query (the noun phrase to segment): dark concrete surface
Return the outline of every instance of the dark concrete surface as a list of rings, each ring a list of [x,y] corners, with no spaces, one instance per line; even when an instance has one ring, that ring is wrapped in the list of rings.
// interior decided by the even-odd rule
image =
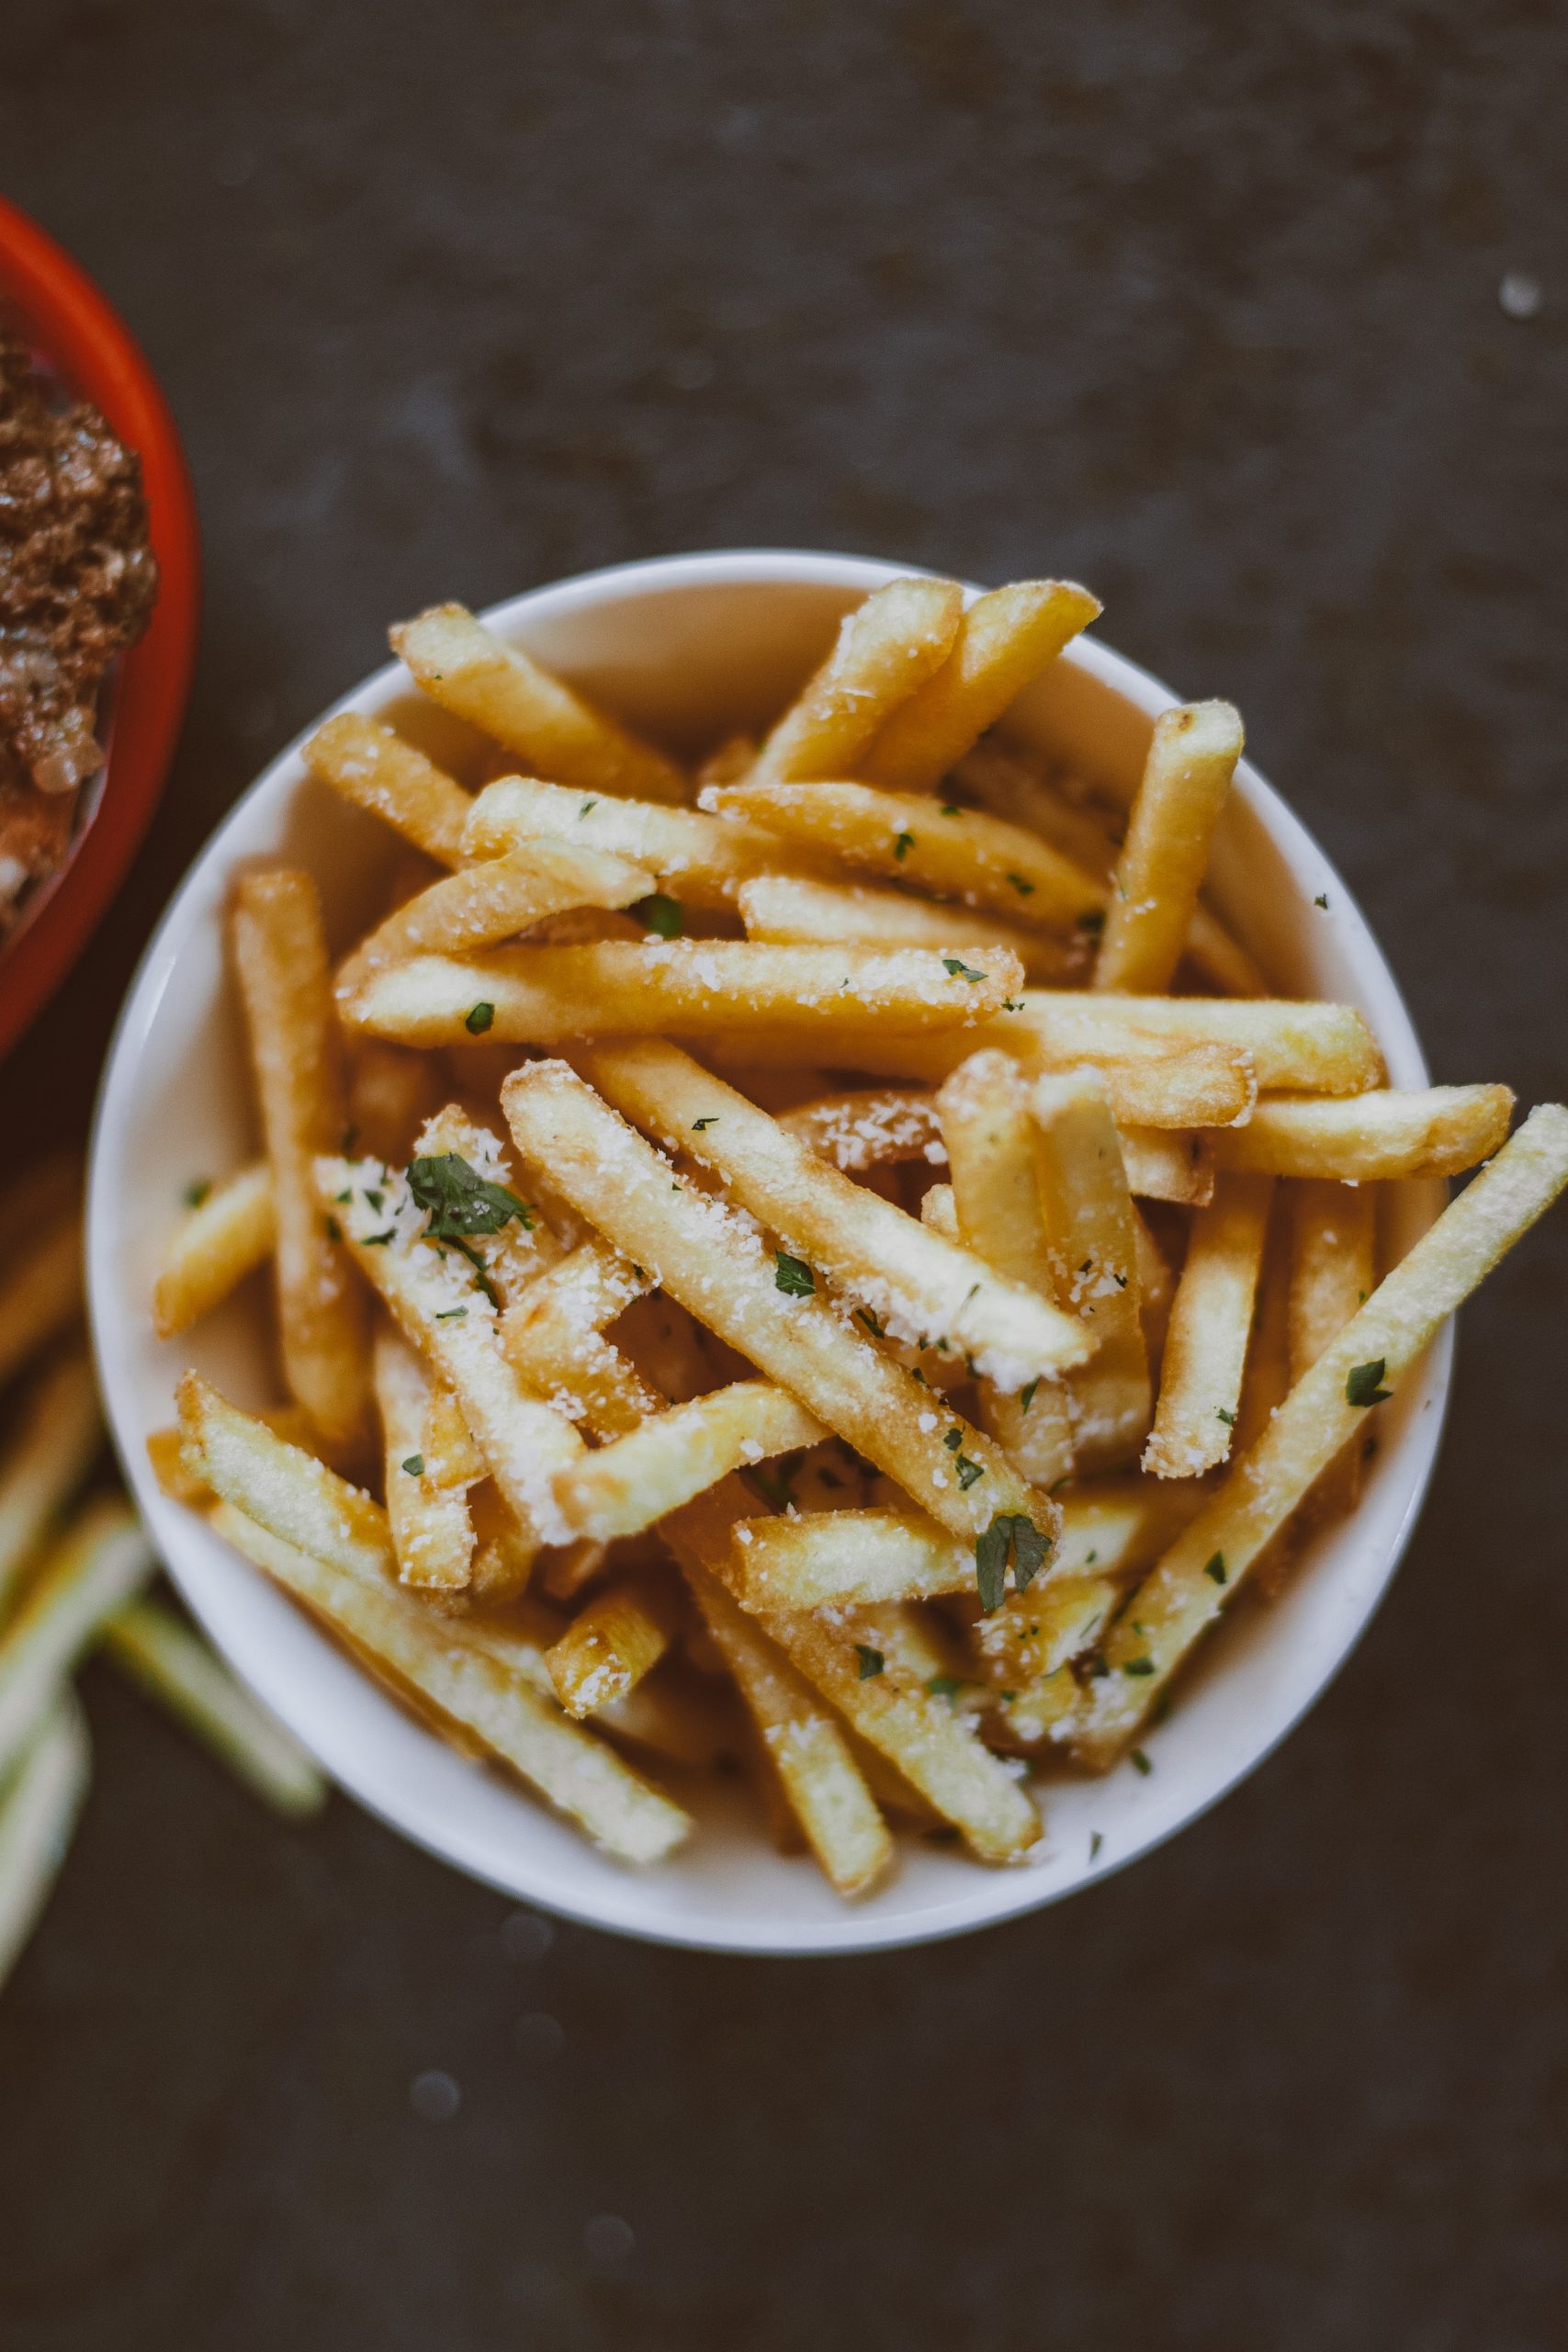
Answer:
[[[196,471],[209,563],[205,643],[190,724],[159,828],[89,958],[1,1080],[6,1134],[80,1124],[130,962],[190,854],[261,761],[380,652],[386,618],[443,594],[479,602],[609,558],[753,540],[868,549],[976,574],[1077,573],[1106,598],[1105,635],[1184,690],[1237,698],[1258,760],[1337,858],[1392,952],[1440,1079],[1507,1078],[1529,1097],[1564,1089],[1563,537],[1568,320],[1561,104],[1568,28],[1551,2],[1095,0],[1071,14],[1006,0],[577,0],[570,6],[291,0],[9,0],[0,25],[0,173],[124,306],[170,390]],[[1066,1907],[972,1940],[882,1960],[759,1964],[679,1955],[563,1928],[541,1957],[502,1903],[402,1847],[342,1801],[310,1832],[278,1829],[117,1683],[86,1678],[100,1773],[56,1902],[0,2009],[0,2339],[10,2352],[608,2347],[1150,2347],[1541,2352],[1562,2344],[1568,2280],[1563,1479],[1568,1220],[1558,1219],[1466,1313],[1455,1412],[1435,1496],[1396,1589],[1343,1679],[1280,1755],[1179,1843]],[[429,2069],[461,2086],[455,2118],[422,2120],[409,2089]],[[1540,281],[1532,315],[1499,301],[1509,272]]]

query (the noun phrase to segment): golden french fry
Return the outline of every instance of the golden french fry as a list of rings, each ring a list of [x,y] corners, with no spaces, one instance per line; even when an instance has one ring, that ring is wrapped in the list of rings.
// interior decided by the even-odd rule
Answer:
[[[1238,997],[1267,998],[1272,993],[1267,976],[1251,954],[1235,938],[1208,908],[1201,904],[1194,910],[1183,948],[1183,961],[1205,986]]]
[[[408,1158],[416,1131],[439,1107],[444,1089],[431,1057],[378,1038],[355,1038],[349,1067],[347,1149],[387,1161],[401,1161]]]
[[[1042,1208],[1035,1134],[1025,1080],[1013,1058],[995,1049],[972,1055],[947,1079],[937,1100],[949,1158],[953,1213],[964,1245],[997,1271],[1059,1309],[1064,1305]],[[1067,1388],[1034,1371],[1022,1384],[981,1384],[981,1421],[1024,1476],[1047,1489],[1070,1474],[1075,1464]]]
[[[1211,1138],[1203,1134],[1123,1125],[1119,1128],[1122,1155],[1130,1190],[1134,1196],[1191,1206],[1205,1206],[1213,1196],[1214,1176]]]
[[[1311,1179],[1292,1186],[1288,1320],[1291,1381],[1301,1378],[1376,1286],[1376,1195],[1364,1187]],[[1309,1515],[1322,1518],[1351,1509],[1359,1497],[1363,1444],[1354,1438],[1315,1485],[1308,1500]]]
[[[1232,705],[1212,701],[1168,709],[1158,716],[1106,910],[1093,986],[1100,989],[1151,994],[1169,987],[1194,917],[1214,831],[1244,743],[1241,721]]]
[[[166,1245],[153,1293],[153,1322],[159,1338],[172,1338],[210,1311],[272,1253],[276,1232],[271,1174],[267,1163],[260,1160],[218,1183],[186,1214]]]
[[[462,837],[472,797],[450,776],[391,729],[355,713],[342,713],[321,727],[303,747],[302,756],[313,774],[348,799],[386,821],[415,846],[443,865],[454,867],[463,863]]]
[[[1403,1381],[1443,1322],[1568,1184],[1568,1109],[1549,1103],[1535,1109],[1502,1149],[1418,1240],[1299,1380],[1256,1442],[1129,1601],[1105,1645],[1106,1672],[1086,1690],[1077,1746],[1085,1760],[1101,1769],[1114,1760],[1195,1643],[1221,1612],[1266,1544],[1353,1434],[1360,1434],[1365,1409]]]
[[[601,1437],[622,1438],[660,1408],[662,1400],[624,1352],[603,1336],[604,1329],[649,1289],[646,1274],[596,1238],[587,1239],[539,1277],[505,1314],[501,1328],[502,1345],[525,1385],[551,1402],[570,1419],[582,1419]]]
[[[915,1344],[934,1334],[973,1355],[980,1374],[1008,1386],[1084,1361],[1092,1344],[1071,1319],[1036,1294],[998,1273],[971,1252],[944,1243],[896,1206],[839,1174],[773,1119],[675,1047],[654,1039],[582,1048],[580,1066],[611,1101],[674,1148],[720,1174],[732,1198],[773,1230],[787,1247],[841,1285],[893,1338]]]
[[[963,592],[952,582],[913,577],[897,580],[867,596],[841,623],[832,651],[767,736],[751,774],[760,779],[812,778],[852,773],[856,763],[890,714],[911,696],[948,656],[963,619]]]
[[[846,782],[807,784],[750,779],[739,786],[706,788],[704,808],[773,831],[795,849],[837,858],[904,885],[956,899],[969,909],[989,909],[1024,927],[1070,933],[1104,903],[1104,885],[1029,831],[980,811],[933,802],[928,796]]]
[[[430,1378],[425,1418],[418,1449],[424,1458],[424,1476],[438,1489],[466,1490],[488,1476],[484,1459],[475,1445],[455,1392],[443,1378]]]
[[[47,1714],[62,1683],[107,1616],[148,1581],[157,1565],[147,1538],[128,1505],[119,1498],[104,1497],[86,1504],[48,1553],[0,1640],[0,1784],[4,1781]]]
[[[812,1037],[818,1055],[856,1041],[874,1015],[912,1029],[972,1027],[995,1012],[1021,982],[1018,962],[1005,952],[991,956],[984,971],[931,950],[775,946],[728,941],[651,939],[643,945],[615,942],[568,947],[514,947],[461,960],[423,956],[369,976],[344,1012],[360,1028],[422,1046],[453,1045],[478,1028],[500,1042],[553,1046],[596,1035],[742,1033],[751,1025],[786,1020]]]
[[[1033,1030],[1043,1050],[1056,1055],[1092,1048],[1114,1057],[1126,1051],[1129,1042],[1214,1046],[1242,1051],[1250,1058],[1259,1091],[1296,1089],[1312,1093],[1349,1094],[1378,1085],[1383,1074],[1381,1054],[1367,1022],[1356,1008],[1326,1002],[1274,999],[1223,999],[1029,990],[1021,1014],[1004,1016],[1005,1023]],[[1229,1125],[1229,1121],[1192,1121],[1190,1125]]]
[[[677,804],[688,797],[687,779],[676,764],[620,726],[519,649],[504,643],[460,605],[437,605],[389,631],[391,644],[422,688],[438,704],[482,729],[506,749],[558,781],[594,791],[619,792]]]
[[[12,1255],[0,1276],[0,1383],[9,1379],[27,1361],[79,1318],[85,1303],[81,1211],[68,1192],[64,1199],[21,1234],[12,1231]]]
[[[213,1651],[174,1612],[145,1597],[124,1603],[104,1625],[100,1645],[121,1671],[162,1704],[167,1713],[199,1739],[238,1778],[286,1817],[306,1818],[321,1811],[328,1793],[327,1784],[303,1748],[226,1668]]]
[[[555,1498],[562,1518],[572,1534],[601,1542],[637,1532],[740,1467],[818,1442],[826,1434],[819,1422],[782,1388],[768,1381],[740,1382],[648,1418],[630,1432],[588,1453],[555,1478]]]
[[[1164,1349],[1176,1287],[1176,1276],[1143,1216],[1134,1206],[1133,1224],[1138,1275],[1139,1314],[1152,1378],[1156,1374]]]
[[[1065,981],[1085,967],[1085,957],[1076,944],[994,915],[904,896],[898,892],[773,871],[741,881],[733,894],[750,939],[774,944],[836,944],[924,945],[965,954],[983,964],[984,951],[997,944],[1016,954],[1027,980],[1035,984]],[[727,830],[727,820],[705,820]]]
[[[340,967],[334,985],[339,1001],[351,1001],[358,986],[378,968],[423,954],[460,955],[511,940],[550,915],[583,907],[615,910],[649,894],[655,888],[652,874],[617,856],[547,841],[472,865],[436,882],[389,916]]]
[[[373,1352],[373,1382],[384,1435],[386,1506],[401,1583],[420,1589],[448,1593],[463,1590],[468,1583],[476,1534],[461,1489],[438,1485],[427,1476],[423,1447],[432,1386],[421,1360],[397,1333],[385,1326],[377,1333]]]
[[[689,906],[711,910],[731,907],[747,879],[780,867],[801,867],[801,854],[763,828],[648,801],[593,795],[530,778],[508,776],[489,785],[476,798],[465,838],[469,855],[489,859],[533,852],[547,842],[608,854],[649,875],[644,892],[659,888]]]
[[[0,1800],[0,1988],[4,1984],[44,1908],[69,1844],[90,1776],[91,1752],[83,1712],[68,1692],[60,1692],[47,1708],[22,1750]]]
[[[609,1853],[626,1862],[648,1863],[663,1859],[691,1831],[690,1816],[633,1770],[616,1753],[539,1693],[525,1665],[510,1653],[504,1634],[432,1612],[426,1604],[374,1573],[367,1575],[312,1556],[226,1499],[211,1514],[215,1532],[329,1623],[400,1690],[434,1713],[441,1723],[507,1765]]]
[[[962,1242],[953,1187],[950,1183],[937,1182],[929,1186],[920,1202],[920,1220],[926,1227],[956,1245]]]
[[[990,736],[976,744],[953,767],[954,781],[987,812],[1037,834],[1077,866],[1105,884],[1113,873],[1123,819],[1119,811],[1114,820],[1108,813],[1073,800],[1048,780],[1035,760]]]
[[[910,1160],[945,1166],[947,1158],[935,1098],[927,1092],[885,1088],[831,1094],[779,1114],[779,1125],[845,1174],[863,1174],[871,1170]]]
[[[1004,1712],[1000,1717],[1010,1742],[1026,1746],[1037,1743],[1074,1712],[1076,1686],[1071,1676],[1060,1680],[1062,1669],[1097,1639],[1112,1616],[1122,1590],[1114,1577],[1094,1572],[1086,1575],[1054,1578],[1043,1588],[1026,1594],[1027,1609],[1008,1608],[978,1623],[975,1644],[984,1670],[998,1692]]]
[[[672,1592],[664,1585],[647,1579],[618,1583],[592,1598],[547,1652],[546,1660],[557,1697],[569,1715],[579,1721],[629,1694],[667,1652],[679,1629],[679,1613]]]
[[[1275,1095],[1261,1100],[1247,1125],[1213,1140],[1216,1162],[1223,1167],[1297,1178],[1359,1182],[1457,1174],[1492,1155],[1506,1138],[1514,1104],[1512,1091],[1498,1084],[1408,1091],[1376,1090],[1348,1098]]]
[[[0,1616],[48,1526],[89,1472],[103,1442],[103,1431],[91,1362],[83,1351],[73,1350],[33,1378],[22,1401],[18,1419],[0,1462]]]
[[[918,1599],[975,1590],[975,1550],[926,1518],[889,1510],[835,1510],[783,1517],[748,1518],[737,1521],[726,1579],[746,1607],[758,1613]]]
[[[1274,1180],[1227,1173],[1220,1175],[1211,1206],[1194,1213],[1188,1251],[1172,1306],[1153,1430],[1143,1453],[1143,1468],[1157,1477],[1184,1478],[1199,1476],[1226,1461],[1238,1412]]]
[[[548,1169],[553,1185],[673,1297],[891,1476],[952,1532],[977,1539],[999,1514],[1015,1516],[1048,1542],[1056,1525],[1054,1507],[1019,1479],[998,1449],[951,1414],[936,1412],[931,1396],[806,1285],[784,1257],[766,1249],[750,1218],[676,1178],[671,1164],[562,1063],[539,1061],[513,1074],[503,1090],[503,1106],[524,1159]]]
[[[1037,1080],[1031,1098],[1038,1135],[1037,1174],[1058,1298],[1098,1338],[1094,1356],[1067,1383],[1075,1462],[1079,1470],[1106,1469],[1130,1459],[1148,1430],[1152,1400],[1146,1346],[1142,1325],[1139,1232],[1105,1091],[1091,1072]]]
[[[276,1230],[274,1262],[281,1356],[288,1385],[333,1444],[355,1444],[367,1423],[368,1382],[363,1304],[340,1243],[333,1239],[311,1178],[314,1157],[338,1148],[344,1126],[337,1036],[319,900],[310,876],[295,869],[243,874],[236,889],[232,913],[233,944],[269,1167]]]
[[[982,596],[968,609],[944,662],[886,720],[856,766],[867,781],[911,791],[932,790],[1027,684],[1102,610],[1097,599],[1073,582],[1015,582]]]

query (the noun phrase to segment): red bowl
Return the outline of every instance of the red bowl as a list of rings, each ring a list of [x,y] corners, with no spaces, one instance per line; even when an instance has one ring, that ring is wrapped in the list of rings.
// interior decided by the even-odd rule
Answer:
[[[160,567],[160,586],[148,629],[120,662],[114,686],[108,759],[92,809],[59,879],[8,944],[0,943],[0,1055],[4,1055],[41,1009],[83,949],[144,834],[165,778],[188,699],[198,615],[199,552],[193,494],[175,424],[149,365],[117,311],[69,255],[26,215],[0,198],[0,304],[54,366],[64,382],[99,408],[118,437],[141,456],[152,547]]]

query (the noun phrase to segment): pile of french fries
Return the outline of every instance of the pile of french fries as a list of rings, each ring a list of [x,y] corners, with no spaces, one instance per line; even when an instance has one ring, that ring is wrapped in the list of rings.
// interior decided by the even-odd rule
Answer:
[[[1246,1586],[1278,1588],[1305,1532],[1354,1503],[1379,1406],[1408,1379],[1438,1325],[1568,1181],[1568,1111],[1540,1108],[1508,1139],[1513,1097],[1500,1085],[1389,1091],[1376,1040],[1352,1007],[1282,1000],[1203,898],[1210,845],[1243,743],[1236,712],[1214,701],[1163,714],[1131,810],[1007,740],[1008,707],[1100,608],[1076,585],[1020,582],[965,604],[953,582],[909,577],[868,595],[764,741],[725,741],[691,774],[451,604],[391,631],[412,680],[484,740],[475,793],[384,724],[340,714],[305,749],[312,774],[403,837],[383,920],[333,962],[312,877],[287,868],[244,873],[232,897],[232,956],[250,1039],[263,1158],[221,1180],[172,1232],[154,1299],[158,1330],[176,1336],[269,1261],[283,1396],[267,1414],[244,1413],[191,1371],[153,1450],[164,1481],[457,1744],[509,1768],[613,1857],[651,1863],[690,1834],[683,1773],[741,1761],[771,1834],[852,1896],[892,1866],[891,1819],[1009,1864],[1039,1849],[1041,1767],[1154,1769],[1145,1741],[1185,1664]],[[1378,1201],[1386,1185],[1488,1164],[1398,1264],[1381,1270]]]
[[[325,1784],[304,1751],[254,1702],[184,1620],[147,1590],[157,1562],[126,1499],[96,1480],[104,1436],[83,1320],[80,1166],[66,1159],[45,1161],[18,1178],[0,1202],[0,1231],[9,1241],[0,1263],[0,1387],[8,1418],[0,1450],[0,1982],[2,1985],[40,1913],[66,1849],[90,1774],[89,1736],[72,1683],[76,1666],[96,1649],[152,1696],[265,1800],[288,1815],[307,1815],[325,1801]]]

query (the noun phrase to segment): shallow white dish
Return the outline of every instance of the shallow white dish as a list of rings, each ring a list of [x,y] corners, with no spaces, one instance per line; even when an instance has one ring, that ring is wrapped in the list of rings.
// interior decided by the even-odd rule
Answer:
[[[372,913],[393,837],[310,778],[293,745],[245,794],[195,863],[152,941],[123,1012],[104,1078],[89,1173],[88,1270],[93,1331],[109,1423],[135,1496],[181,1593],[231,1663],[349,1792],[426,1849],[513,1895],[607,1928],[699,1947],[779,1953],[877,1949],[953,1934],[1032,1909],[1125,1864],[1200,1815],[1254,1769],[1324,1690],[1374,1611],[1410,1534],[1436,1458],[1452,1354],[1447,1332],[1391,1408],[1359,1511],[1322,1538],[1277,1606],[1239,1610],[1145,1745],[1154,1770],[1043,1784],[1048,1835],[1035,1864],[991,1871],[949,1849],[907,1838],[891,1883],[857,1905],[837,1899],[809,1860],[776,1856],[742,1792],[726,1783],[679,1792],[700,1816],[694,1838],[674,1861],[640,1875],[602,1857],[514,1784],[460,1758],[403,1712],[282,1595],[155,1487],[144,1450],[148,1433],[169,1420],[176,1373],[192,1361],[243,1403],[276,1395],[258,1299],[251,1295],[172,1346],[153,1340],[147,1308],[156,1256],[191,1177],[220,1173],[254,1151],[243,1038],[224,962],[221,917],[232,875],[245,861],[286,856],[317,874],[335,949]],[[729,729],[764,722],[821,655],[843,610],[903,568],[859,559],[761,550],[672,558],[587,574],[493,608],[488,622],[672,748],[696,752]],[[1426,1085],[1425,1060],[1391,971],[1337,874],[1273,790],[1244,763],[1217,847],[1212,881],[1219,907],[1284,991],[1355,1002],[1375,1028],[1394,1085]],[[1177,697],[1093,639],[1080,640],[1015,707],[1009,726],[1130,794],[1156,713]],[[423,702],[390,663],[336,706],[389,718],[460,772],[475,772],[480,740]],[[1431,1216],[1437,1188],[1406,1186],[1394,1207],[1402,1248]]]

